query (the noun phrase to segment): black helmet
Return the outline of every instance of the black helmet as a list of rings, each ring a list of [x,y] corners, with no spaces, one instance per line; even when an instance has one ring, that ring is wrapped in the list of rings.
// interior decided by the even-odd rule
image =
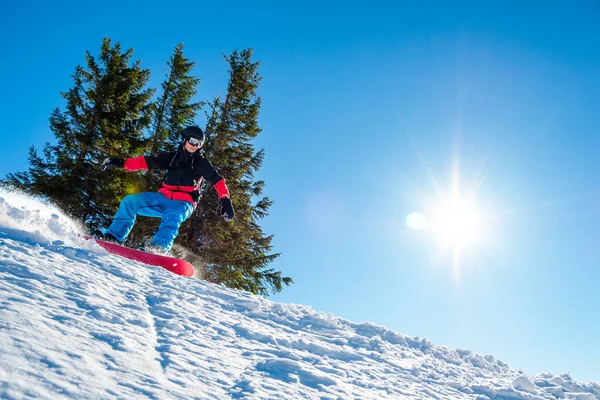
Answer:
[[[202,147],[203,144],[205,140],[205,135],[203,131],[197,126],[190,126],[183,129],[181,134],[183,139],[186,140],[192,137],[196,138],[201,141],[201,145],[198,147]]]

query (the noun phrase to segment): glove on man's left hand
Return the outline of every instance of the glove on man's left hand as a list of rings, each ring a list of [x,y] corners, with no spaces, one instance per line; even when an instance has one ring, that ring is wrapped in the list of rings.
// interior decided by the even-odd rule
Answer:
[[[110,158],[110,157],[105,159],[100,167],[101,171],[105,171],[110,168],[110,169],[117,168],[123,168],[124,166],[125,160],[122,158]]]
[[[228,197],[226,197],[221,199],[222,210],[221,215],[224,219],[225,221],[229,222],[233,220],[235,214],[231,201]]]

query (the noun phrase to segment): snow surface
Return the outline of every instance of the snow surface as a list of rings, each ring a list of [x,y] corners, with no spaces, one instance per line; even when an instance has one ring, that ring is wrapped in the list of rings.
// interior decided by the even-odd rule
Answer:
[[[300,305],[276,303],[260,297],[190,278],[179,277],[159,267],[151,267],[114,256],[79,236],[83,229],[55,208],[23,195],[0,190],[0,399],[38,398],[45,399],[77,398],[232,399],[547,399],[600,399],[600,384],[576,382],[569,374],[529,376],[490,356],[438,346],[425,339],[407,336],[370,323],[356,323]]]

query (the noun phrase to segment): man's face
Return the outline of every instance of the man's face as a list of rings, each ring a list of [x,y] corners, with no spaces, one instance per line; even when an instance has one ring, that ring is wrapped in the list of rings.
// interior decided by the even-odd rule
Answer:
[[[200,140],[196,138],[192,137],[186,140],[185,144],[185,148],[187,152],[193,153],[198,150],[201,144]]]

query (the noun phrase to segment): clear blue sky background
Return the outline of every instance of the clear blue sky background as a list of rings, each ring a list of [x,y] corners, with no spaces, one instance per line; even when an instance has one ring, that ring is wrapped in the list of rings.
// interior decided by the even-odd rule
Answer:
[[[47,123],[52,108],[64,105],[59,93],[69,89],[75,65],[83,64],[86,49],[97,55],[103,36],[134,50],[143,67],[153,70],[152,86],[157,87],[165,75],[165,64],[177,43],[184,42],[186,55],[197,63],[195,74],[202,78],[198,100],[209,100],[226,89],[227,66],[220,54],[253,46],[263,79],[259,91],[263,101],[257,147],[266,147],[266,158],[259,176],[267,181],[266,193],[276,202],[263,225],[266,233],[275,233],[274,247],[283,256],[272,265],[297,282],[272,300],[305,304],[356,321],[370,321],[410,335],[426,337],[438,344],[490,354],[528,373],[570,371],[576,379],[600,381],[600,156],[600,4],[596,1],[513,1],[297,2],[156,2],[150,1],[58,2],[7,0],[0,5],[1,64],[0,176],[27,168],[27,147],[54,140]],[[457,269],[450,255],[422,232],[409,231],[404,222],[408,213],[421,210],[426,200],[436,196],[436,188],[449,189],[453,165],[458,165],[463,188],[477,189],[478,202],[495,216],[485,227],[486,249],[475,248],[463,257]]]

